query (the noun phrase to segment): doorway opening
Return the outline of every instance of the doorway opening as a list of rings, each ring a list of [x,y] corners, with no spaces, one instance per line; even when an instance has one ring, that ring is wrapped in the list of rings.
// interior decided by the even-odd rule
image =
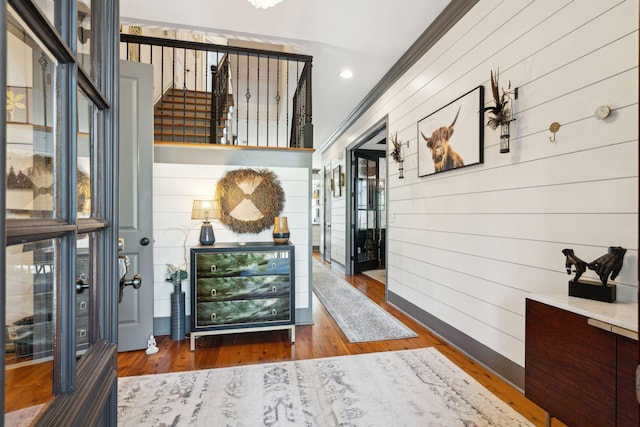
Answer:
[[[382,270],[370,275],[377,277],[379,281],[384,281],[384,270],[386,266],[386,180],[387,176],[386,145],[386,125],[383,125],[350,151],[351,191],[351,250],[352,270],[353,274],[376,270]]]

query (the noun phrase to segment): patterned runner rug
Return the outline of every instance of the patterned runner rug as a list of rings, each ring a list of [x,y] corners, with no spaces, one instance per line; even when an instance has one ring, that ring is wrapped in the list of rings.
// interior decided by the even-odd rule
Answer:
[[[314,259],[313,268],[313,291],[334,319],[350,342],[361,342],[408,338],[417,337],[415,333],[348,283],[337,276],[329,269]]]
[[[530,422],[460,369],[434,348],[418,349],[235,367],[119,378],[118,395],[118,425],[139,427],[154,426],[364,426],[534,426]]]

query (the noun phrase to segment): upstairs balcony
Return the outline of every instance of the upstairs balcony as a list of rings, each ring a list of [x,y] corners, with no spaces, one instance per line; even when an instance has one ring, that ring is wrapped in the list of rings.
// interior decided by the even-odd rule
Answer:
[[[125,60],[152,64],[154,71],[154,142],[202,144],[221,144],[254,147],[313,148],[312,99],[311,73],[313,57],[265,50],[129,34],[121,34],[120,58]]]

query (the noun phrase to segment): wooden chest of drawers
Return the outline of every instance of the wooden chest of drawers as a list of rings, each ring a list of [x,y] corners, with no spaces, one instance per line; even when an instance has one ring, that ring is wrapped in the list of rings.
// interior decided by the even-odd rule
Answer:
[[[191,350],[195,350],[195,339],[199,336],[206,335],[264,330],[289,329],[291,333],[291,341],[295,342],[295,252],[293,244],[275,245],[269,242],[259,242],[242,245],[235,243],[219,243],[213,246],[191,248],[191,332],[190,336]]]

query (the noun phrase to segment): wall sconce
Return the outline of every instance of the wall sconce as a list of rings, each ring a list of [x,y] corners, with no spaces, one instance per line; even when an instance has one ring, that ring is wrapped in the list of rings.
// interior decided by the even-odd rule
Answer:
[[[518,88],[516,87],[511,92],[511,83],[510,81],[506,92],[503,88],[500,96],[499,81],[499,71],[494,75],[491,70],[491,85],[495,106],[489,107],[485,107],[483,111],[489,111],[490,115],[487,125],[493,129],[500,127],[500,153],[508,153],[510,150],[510,123],[515,120],[513,113],[512,101],[518,99]]]
[[[508,120],[503,120],[500,124],[500,153],[508,153],[510,150],[510,123],[516,119],[510,119]]]
[[[404,156],[402,150],[402,146],[405,145],[408,149],[409,145],[409,141],[405,142],[398,142],[397,135],[397,131],[395,137],[391,137],[391,141],[393,145],[393,149],[390,154],[393,159],[399,164],[399,179],[404,179],[403,171],[404,173],[403,161],[404,163]]]
[[[218,200],[194,200],[193,203],[191,219],[198,220],[204,220],[201,227],[200,237],[199,240],[201,245],[213,245],[215,238],[214,232],[211,224],[209,220],[212,219],[220,219],[220,209]]]

